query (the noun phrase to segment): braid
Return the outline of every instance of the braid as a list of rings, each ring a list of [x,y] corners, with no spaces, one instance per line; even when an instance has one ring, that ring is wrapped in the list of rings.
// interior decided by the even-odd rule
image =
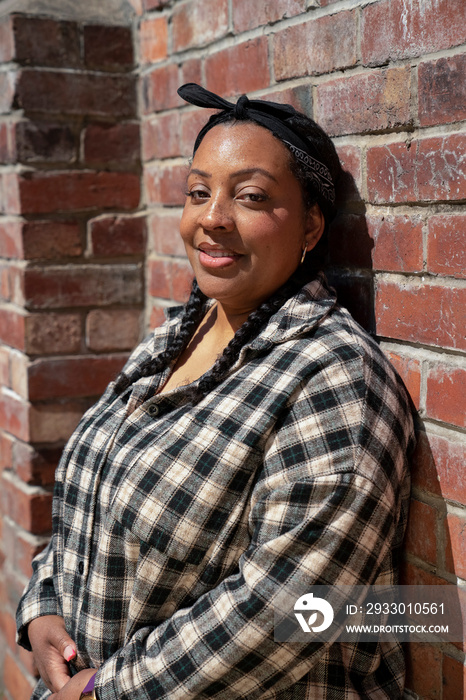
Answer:
[[[122,372],[118,376],[115,383],[114,389],[117,394],[121,394],[123,391],[140,378],[150,376],[159,372],[166,368],[171,362],[177,358],[187,345],[200,321],[202,317],[207,298],[202,292],[194,279],[190,296],[185,308],[183,316],[181,320],[181,330],[177,338],[171,343],[169,348],[155,357],[156,358],[149,357],[129,376]]]
[[[309,272],[304,270],[301,266],[287,282],[259,307],[249,315],[248,319],[243,323],[210,370],[201,379],[196,387],[192,388],[190,398],[193,404],[197,403],[219,383],[236,361],[244,345],[257,336],[261,328],[267,323],[271,316],[279,310],[287,300],[303,286],[309,279]]]

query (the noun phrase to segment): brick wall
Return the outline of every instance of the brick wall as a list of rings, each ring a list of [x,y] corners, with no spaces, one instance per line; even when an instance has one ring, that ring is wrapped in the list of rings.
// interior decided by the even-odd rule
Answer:
[[[377,334],[384,349],[403,377],[419,412],[420,439],[414,465],[412,512],[406,543],[404,582],[466,583],[465,556],[466,492],[462,473],[464,462],[464,231],[465,227],[466,7],[464,0],[267,0],[133,0],[137,17],[134,43],[139,74],[139,120],[133,98],[132,59],[116,38],[98,41],[98,32],[111,31],[82,24],[50,22],[46,40],[32,48],[11,21],[1,27],[4,69],[0,74],[0,145],[4,216],[0,224],[2,306],[0,310],[0,374],[5,387],[1,403],[3,492],[14,494],[4,501],[3,531],[4,555],[2,630],[9,643],[4,677],[11,699],[27,698],[23,670],[32,671],[26,654],[14,649],[11,613],[31,555],[47,535],[50,485],[58,448],[94,391],[112,374],[137,332],[140,303],[140,271],[145,219],[147,226],[145,324],[159,323],[163,307],[186,299],[191,276],[176,232],[182,207],[187,158],[205,113],[178,100],[176,87],[192,80],[228,97],[247,93],[291,103],[311,115],[332,135],[348,173],[347,205],[331,230],[332,277],[343,301],[366,327]],[[409,694],[427,700],[458,700],[464,696],[464,655],[461,645],[413,645],[407,645]],[[141,127],[143,209],[134,214],[137,203],[137,121]],[[62,75],[64,66],[76,82],[70,86]],[[52,425],[54,441],[38,430]],[[85,51],[94,36],[94,50]]]

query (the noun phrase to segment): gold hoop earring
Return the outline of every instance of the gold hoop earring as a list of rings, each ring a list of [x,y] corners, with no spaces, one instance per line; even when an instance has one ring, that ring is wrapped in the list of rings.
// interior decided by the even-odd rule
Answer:
[[[307,246],[304,246],[303,251],[300,262],[300,264],[303,264],[305,258],[308,251],[307,250]]]

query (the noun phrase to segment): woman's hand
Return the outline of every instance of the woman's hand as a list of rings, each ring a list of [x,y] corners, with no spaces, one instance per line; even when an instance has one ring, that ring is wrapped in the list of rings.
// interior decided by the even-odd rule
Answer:
[[[79,700],[81,694],[91,677],[96,673],[96,669],[84,669],[71,678],[61,689],[60,691],[49,696],[48,700]]]
[[[28,634],[33,653],[35,663],[42,679],[46,685],[52,692],[57,693],[66,684],[70,681],[70,673],[67,663],[76,656],[76,648],[75,644],[66,631],[64,620],[61,616],[49,615],[37,618],[29,623]]]

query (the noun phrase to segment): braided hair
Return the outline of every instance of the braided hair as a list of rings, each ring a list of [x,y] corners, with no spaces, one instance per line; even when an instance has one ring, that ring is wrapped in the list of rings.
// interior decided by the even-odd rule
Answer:
[[[194,406],[221,382],[236,361],[244,345],[255,338],[271,317],[305,284],[313,278],[324,262],[328,227],[336,212],[334,205],[322,199],[313,187],[302,165],[290,152],[290,169],[300,184],[306,211],[318,202],[325,219],[325,231],[320,241],[306,256],[304,261],[286,283],[251,313],[235,334],[211,368],[187,391],[190,400]],[[114,387],[115,393],[120,394],[140,378],[151,376],[162,371],[174,363],[188,345],[204,314],[207,299],[194,279],[190,296],[181,319],[181,332],[169,348],[154,358],[147,359],[129,376],[122,372],[117,378]],[[330,171],[337,190],[342,171],[341,165],[333,143],[324,131],[312,120],[303,114],[297,113],[292,119],[292,127],[304,137],[312,141],[322,160]],[[235,116],[228,113],[222,120],[223,123],[236,121]],[[246,121],[254,122],[253,118],[241,121]]]

